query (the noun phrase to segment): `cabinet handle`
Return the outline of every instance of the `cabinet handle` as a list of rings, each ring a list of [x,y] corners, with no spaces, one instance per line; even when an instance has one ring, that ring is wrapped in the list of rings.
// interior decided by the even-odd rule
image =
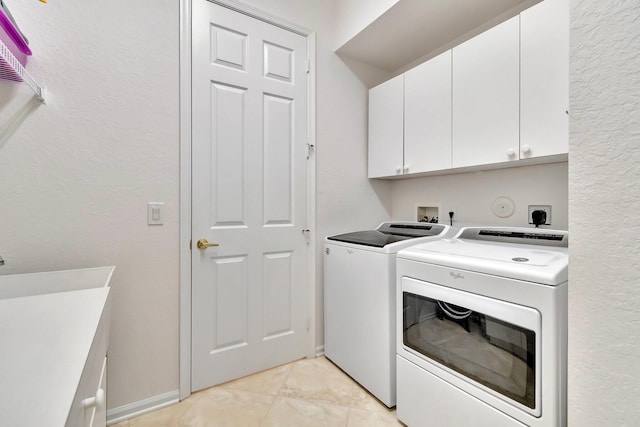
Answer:
[[[103,389],[99,388],[96,393],[95,397],[84,398],[81,402],[81,406],[86,409],[94,407],[99,408],[103,408],[105,401],[105,393]]]
[[[508,148],[510,149],[507,149],[506,153],[508,157],[513,157],[515,154],[515,150],[512,148]]]
[[[532,148],[528,145],[523,145],[521,148],[522,153],[526,154],[530,153],[531,149]]]

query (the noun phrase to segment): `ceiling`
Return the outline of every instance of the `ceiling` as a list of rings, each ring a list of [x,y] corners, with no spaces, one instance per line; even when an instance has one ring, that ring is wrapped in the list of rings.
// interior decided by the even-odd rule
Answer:
[[[400,0],[386,12],[336,51],[339,55],[345,55],[370,64],[382,69],[392,72],[420,60],[425,60],[429,57],[448,49],[513,16],[541,0]]]

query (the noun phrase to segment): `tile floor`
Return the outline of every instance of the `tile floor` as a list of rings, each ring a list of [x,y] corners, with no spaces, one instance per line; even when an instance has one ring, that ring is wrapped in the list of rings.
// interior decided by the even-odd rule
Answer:
[[[115,427],[253,427],[369,427],[404,426],[396,418],[395,409],[389,410],[326,358],[321,357],[314,359],[304,359],[198,392],[178,404],[113,425]]]

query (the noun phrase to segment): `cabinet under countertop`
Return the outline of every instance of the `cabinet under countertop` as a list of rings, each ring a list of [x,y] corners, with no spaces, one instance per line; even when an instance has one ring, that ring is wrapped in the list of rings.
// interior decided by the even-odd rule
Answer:
[[[84,415],[74,416],[74,408],[80,407],[82,399],[91,396],[83,396],[82,386],[91,374],[94,359],[103,361],[106,353],[109,317],[109,287],[98,288],[6,299],[0,300],[0,399],[1,424],[9,426],[40,427],[58,427],[83,425]]]

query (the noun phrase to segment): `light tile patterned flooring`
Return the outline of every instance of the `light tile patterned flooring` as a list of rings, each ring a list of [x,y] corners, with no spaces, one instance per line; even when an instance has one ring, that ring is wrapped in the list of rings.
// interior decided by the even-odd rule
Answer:
[[[396,418],[395,409],[388,409],[326,358],[321,357],[314,359],[304,359],[198,392],[178,404],[116,424],[115,427],[266,427],[371,427],[404,426]]]

